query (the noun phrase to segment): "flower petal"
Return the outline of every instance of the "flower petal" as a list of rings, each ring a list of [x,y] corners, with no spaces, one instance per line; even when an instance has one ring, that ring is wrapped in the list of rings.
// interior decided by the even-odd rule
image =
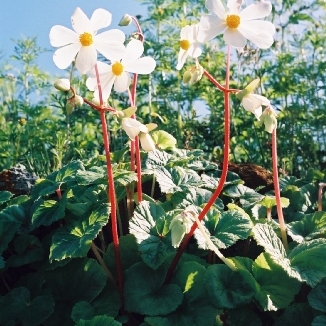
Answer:
[[[51,28],[49,36],[50,41],[51,45],[55,47],[59,47],[74,43],[79,43],[79,35],[77,34],[72,30],[60,25],[56,25]]]
[[[125,35],[121,30],[115,29],[111,29],[113,30],[106,31],[96,35],[95,39],[100,41],[103,42],[108,42],[112,43],[119,42],[124,43],[125,41]]]
[[[82,46],[77,56],[76,61],[76,67],[82,75],[88,72],[93,68],[96,63],[97,59],[97,54],[96,50],[94,46]]]
[[[155,69],[156,65],[156,61],[152,58],[147,56],[126,64],[124,66],[125,71],[132,72],[130,73],[145,74],[150,74]]]
[[[253,4],[250,5],[240,12],[240,18],[243,20],[252,20],[266,17],[270,14],[272,10],[272,6],[270,2],[266,1],[260,1],[259,3]]]
[[[255,21],[246,21],[240,24],[238,28],[242,35],[253,43],[258,47],[262,49],[267,49],[273,44],[274,40],[273,35],[275,30],[275,26],[271,23],[267,21],[261,21],[257,20]],[[256,23],[258,27],[254,27]]]
[[[242,35],[238,29],[233,29],[227,28],[225,32],[224,33],[224,39],[226,43],[226,44],[231,45],[238,48],[243,48],[246,44],[246,40],[244,36]]]
[[[203,15],[201,18],[200,22],[200,26],[198,34],[197,39],[200,42],[206,42],[212,39],[216,36],[224,31],[227,27],[225,20],[223,20],[218,17],[217,17],[210,15]]]
[[[205,5],[208,10],[218,16],[219,18],[224,19],[226,15],[226,11],[221,1],[219,0],[206,0],[206,1]]]
[[[65,69],[72,63],[81,47],[81,44],[74,43],[60,48],[54,52],[53,56],[53,60],[56,66],[61,69]]]
[[[250,99],[251,98],[254,98],[259,101],[260,101],[261,104],[259,105],[270,106],[270,101],[265,97],[261,95],[255,94],[249,94]]]
[[[88,18],[84,12],[78,7],[77,7],[71,18],[72,26],[76,33],[81,34],[85,32],[89,32],[90,30],[90,22]]]
[[[234,14],[235,14],[239,13],[240,9],[241,6],[243,1],[241,0],[228,0],[227,5],[228,10],[229,8],[229,13]]]
[[[90,20],[90,27],[91,31],[95,33],[100,29],[107,27],[111,24],[112,18],[112,14],[108,11],[101,8],[97,9],[93,12],[93,13]]]
[[[181,70],[188,56],[188,51],[186,51],[182,49],[180,49],[178,56],[178,61],[176,69],[179,70]]]
[[[133,140],[134,140],[137,135],[139,134],[141,127],[142,124],[138,121],[136,119],[128,118],[123,118],[121,122],[121,125],[124,130],[127,134],[130,139]]]
[[[99,35],[95,37],[94,41],[94,45],[98,51],[99,52],[104,56],[111,61],[120,61],[123,56],[125,55],[126,49],[122,42],[110,41],[110,39],[106,39],[98,38]],[[103,32],[101,35],[104,34]]]
[[[121,93],[126,91],[130,85],[131,83],[131,79],[129,73],[125,72],[124,72],[119,76],[117,76],[115,81],[114,84],[114,90],[117,92]]]
[[[129,42],[126,47],[126,52],[124,56],[121,61],[122,64],[125,65],[129,63],[133,62],[139,58],[140,58],[143,53],[144,49],[143,43],[141,41],[137,40],[134,39]]]
[[[152,151],[156,149],[155,143],[154,142],[151,136],[147,133],[140,133],[139,138],[141,145],[142,149],[146,151]]]
[[[116,76],[111,72],[107,74],[104,77],[100,79],[101,83],[102,96],[104,101],[106,101],[109,97],[111,93],[113,85],[116,80]],[[94,94],[94,97],[96,93],[99,99],[99,93],[96,84],[96,90]]]
[[[200,56],[202,53],[201,44],[198,42],[196,42],[192,44],[188,50],[188,55],[192,57],[192,58],[196,58]]]

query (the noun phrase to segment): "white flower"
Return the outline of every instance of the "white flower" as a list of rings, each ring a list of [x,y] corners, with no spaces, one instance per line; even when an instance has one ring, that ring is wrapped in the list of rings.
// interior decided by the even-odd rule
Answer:
[[[101,62],[97,62],[97,66],[100,77],[103,101],[105,100],[110,96],[113,85],[114,85],[114,90],[118,92],[124,92],[130,87],[131,79],[129,73],[146,74],[150,74],[155,69],[156,63],[154,59],[150,57],[141,57],[144,50],[143,43],[138,40],[132,40],[127,44],[125,55],[116,56],[111,60],[112,64],[110,65]],[[95,91],[94,96],[95,98],[99,98],[99,93],[97,87],[97,82],[95,69],[92,69],[89,73],[90,77],[87,79],[86,84],[90,91]]]
[[[181,29],[180,38],[181,38],[180,43],[180,50],[178,56],[178,63],[176,68],[177,70],[181,70],[188,56],[195,58],[199,57],[202,53],[200,46],[201,43],[197,39],[199,31],[199,24],[195,24],[197,25],[188,25],[184,27]]]
[[[155,144],[148,132],[149,132],[148,128],[146,126],[135,119],[131,118],[123,118],[121,123],[122,127],[127,134],[128,136],[131,140],[135,140],[135,137],[139,135],[139,139],[142,147],[145,151],[152,151],[156,149]]]
[[[264,124],[265,126],[265,131],[272,133],[277,127],[277,120],[276,115],[274,111],[271,107],[267,107],[262,114],[260,118],[260,122],[259,123],[260,125]]]
[[[261,114],[262,116],[262,105],[266,106],[270,106],[270,102],[266,97],[256,94],[248,94],[243,97],[242,102],[241,102],[245,110],[246,110],[253,113],[259,121]]]
[[[148,133],[148,128],[144,125],[135,119],[131,118],[123,118],[122,121],[122,127],[127,134],[128,136],[131,140],[135,140],[135,138],[140,132],[147,133]]]
[[[171,231],[171,236],[172,246],[175,248],[179,247],[185,235],[185,234],[189,233],[190,229],[191,229],[192,223],[189,213],[185,211],[180,214],[174,218],[172,220],[169,228]]]
[[[253,80],[250,84],[246,86],[244,90],[240,91],[236,94],[237,98],[240,100],[245,110],[246,110],[253,113],[259,121],[261,114],[262,116],[262,105],[267,107],[270,106],[270,102],[266,97],[256,94],[251,93],[256,89],[260,81],[259,77],[258,79]]]
[[[250,5],[240,12],[242,0],[228,0],[227,5],[228,10],[227,11],[220,0],[206,0],[206,8],[215,15],[205,15],[201,18],[200,25],[201,27],[200,34],[203,41],[207,41],[224,32],[224,39],[227,44],[239,48],[243,48],[246,44],[246,38],[260,48],[265,49],[269,48],[274,42],[273,37],[275,30],[275,26],[270,22],[259,19],[266,17],[271,13],[272,7],[271,3],[263,0],[257,3]]]
[[[112,17],[111,13],[103,9],[99,9],[95,10],[90,20],[80,8],[77,8],[71,18],[72,24],[74,31],[65,27],[60,25],[56,25],[51,28],[49,37],[51,45],[55,47],[60,47],[53,55],[54,62],[58,68],[65,69],[71,64],[76,56],[76,68],[83,74],[92,69],[96,63],[97,59],[97,51],[110,60],[115,57],[123,55],[125,48],[123,44],[125,40],[125,36],[122,31],[115,29],[107,31],[97,35],[97,31],[110,25]]]

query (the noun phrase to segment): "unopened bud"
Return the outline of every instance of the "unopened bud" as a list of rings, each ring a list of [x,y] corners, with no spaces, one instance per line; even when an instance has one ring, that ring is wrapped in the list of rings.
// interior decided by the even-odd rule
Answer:
[[[125,14],[120,21],[118,25],[121,26],[127,26],[131,24],[132,22],[132,16],[128,15],[130,14]]]
[[[20,118],[19,121],[18,121],[21,126],[22,126],[26,125],[27,122],[25,118]]]
[[[54,84],[54,86],[57,90],[62,91],[69,91],[70,89],[70,81],[67,79],[61,79],[57,80]]]
[[[185,72],[183,78],[183,82],[188,84],[191,85],[197,82],[201,79],[204,72],[204,68],[200,65],[198,65],[191,68]]]
[[[266,108],[260,118],[260,124],[264,124],[265,126],[265,131],[272,133],[277,127],[277,120],[276,116],[274,112],[271,108]]]
[[[74,99],[73,97],[75,106],[79,107],[83,105],[84,101],[82,97],[78,95],[75,95]]]

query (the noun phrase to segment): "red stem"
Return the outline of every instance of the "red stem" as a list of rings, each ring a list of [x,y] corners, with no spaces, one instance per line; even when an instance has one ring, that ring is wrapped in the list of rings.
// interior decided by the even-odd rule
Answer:
[[[288,244],[286,230],[286,226],[284,220],[281,202],[278,171],[278,165],[277,160],[278,162],[277,149],[277,145],[276,128],[275,128],[272,133],[272,159],[273,175],[274,189],[277,207],[277,211],[280,228],[282,241],[284,247],[286,251],[289,249]]]
[[[118,281],[118,286],[122,305],[124,301],[123,298],[123,275],[120,256],[119,243],[118,229],[117,224],[117,219],[116,210],[117,212],[116,201],[115,190],[112,165],[111,160],[110,153],[109,138],[107,124],[106,119],[105,110],[101,110],[100,113],[103,136],[104,146],[105,150],[107,171],[108,183],[108,190],[107,194],[108,196],[108,200],[111,206],[111,225],[112,233],[116,264]],[[97,80],[97,85],[99,93],[100,107],[103,108],[103,102],[101,86],[97,65],[95,65],[96,76]]]
[[[139,136],[135,137],[135,144],[136,156],[137,174],[137,180],[138,178],[137,187],[137,192],[138,202],[140,203],[142,200],[142,187],[141,168],[141,162],[140,151],[139,140]]]
[[[326,185],[326,183],[319,183],[318,196],[318,211],[322,211],[322,193],[323,189]]]
[[[224,186],[226,180],[228,169],[229,158],[230,136],[230,113],[229,90],[228,92],[229,84],[229,78],[230,56],[230,47],[228,46],[227,54],[226,67],[226,86],[223,91],[224,97],[224,109],[225,107],[224,117],[225,121],[224,126],[225,131],[224,138],[224,147],[223,164],[221,178],[220,178],[218,186],[210,199],[201,212],[198,217],[199,221],[203,220],[206,214],[214,203],[220,194]],[[195,221],[189,233],[186,235],[184,240],[181,244],[170,266],[165,279],[165,284],[169,283],[171,279],[173,272],[176,267],[179,260],[182,254],[186,248],[191,238],[197,227],[197,223]]]

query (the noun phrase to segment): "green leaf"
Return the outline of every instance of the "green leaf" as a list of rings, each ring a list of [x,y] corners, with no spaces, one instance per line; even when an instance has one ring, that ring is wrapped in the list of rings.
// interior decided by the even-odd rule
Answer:
[[[303,242],[296,247],[289,253],[288,258],[290,259],[292,268],[300,274],[301,280],[305,281],[309,285],[313,287],[318,283],[324,278],[326,277],[326,239],[317,239],[307,242]]]
[[[159,166],[165,166],[169,161],[172,157],[172,155],[163,151],[156,150],[148,153],[148,155],[145,161],[145,165],[147,169],[153,170],[157,168]]]
[[[204,280],[206,271],[205,267],[198,263],[193,261],[181,263],[171,279],[171,284],[176,284],[183,290],[184,298],[182,303],[175,312],[173,312],[165,316],[146,317],[145,320],[149,325],[157,326],[162,325],[189,325],[193,326],[210,325],[215,325],[216,316],[222,313],[222,310],[213,305],[208,298]]]
[[[157,148],[160,149],[164,150],[167,149],[174,149],[176,145],[177,141],[172,135],[167,132],[163,130],[158,130],[151,133],[151,135],[153,140]]]
[[[209,201],[212,195],[212,192],[208,190],[199,188],[190,188],[185,191],[181,192],[178,192],[172,195],[171,200],[172,203],[175,208],[184,209],[192,205],[200,207],[201,206]],[[223,210],[224,206],[223,201],[219,198],[214,203],[215,207],[219,209],[219,210]]]
[[[89,170],[78,170],[76,173],[76,179],[78,184],[81,185],[87,185],[101,183],[105,182],[106,175],[106,171],[105,167],[92,166]]]
[[[64,266],[52,270],[44,271],[43,274],[46,280],[48,286],[56,302],[54,311],[47,321],[47,325],[55,326],[61,324],[68,325],[72,325],[71,315],[71,311],[74,305],[79,302],[82,301],[92,302],[101,292],[105,287],[107,280],[107,276],[99,264],[95,260],[86,258],[74,259]]]
[[[244,207],[242,208],[247,208],[261,201],[264,197],[264,196],[258,193],[250,188],[245,186],[241,184],[235,184],[237,185],[226,186],[223,190],[223,194],[232,198],[239,198],[240,200],[240,204]]]
[[[72,310],[71,317],[76,324],[80,319],[86,320],[90,320],[94,317],[95,313],[94,308],[89,302],[85,301],[81,301],[77,303],[76,303],[73,308]]]
[[[122,326],[122,324],[114,319],[114,318],[106,316],[96,316],[90,320],[79,320],[76,324],[76,326],[105,326]]]
[[[215,245],[219,248],[226,248],[232,245],[241,239],[246,239],[250,235],[252,227],[252,223],[244,214],[237,210],[229,210],[221,213],[220,211],[213,207],[206,215],[204,220],[204,224],[210,235],[210,238]],[[205,239],[202,234],[198,229],[195,234],[200,249],[208,249]]]
[[[261,321],[255,312],[248,307],[239,307],[241,308],[229,309],[227,313],[228,314],[227,325],[232,326],[263,326],[262,322]]]
[[[77,171],[81,170],[85,170],[83,163],[80,161],[75,161],[66,165],[59,170],[55,172],[54,172],[47,177],[50,181],[51,180],[58,182],[65,182],[74,180],[76,177]]]
[[[267,224],[259,224],[259,223],[254,226],[253,230],[254,238],[258,244],[264,248],[267,253],[271,256],[272,260],[280,265],[284,264],[286,257],[286,252],[282,243],[271,226]]]
[[[308,295],[308,301],[311,307],[317,310],[321,311],[326,312],[326,278],[325,278],[313,288]]]
[[[314,212],[316,213],[306,215],[299,221],[292,222],[287,225],[287,229],[288,233],[292,238],[296,242],[300,243],[304,241],[308,241],[318,237],[325,237],[326,233],[326,212]]]
[[[0,324],[4,326],[13,326],[17,324],[20,324],[24,326],[37,326],[41,324],[46,318],[50,316],[53,311],[54,302],[51,296],[47,295],[39,296],[33,299],[30,298],[30,293],[27,289],[23,287],[19,287],[14,289],[6,295],[0,298]]]
[[[44,254],[44,250],[41,243],[38,238],[32,235],[22,235],[15,238],[14,243],[14,247],[17,254],[12,255],[8,258],[6,262],[8,266],[16,267],[28,264],[34,262],[43,260]]]
[[[65,212],[66,196],[63,196],[62,199],[57,201],[53,200],[47,200],[42,203],[36,210],[33,215],[32,218],[33,227],[36,228],[42,225],[51,225],[52,223],[61,219],[65,216]]]
[[[155,269],[162,264],[168,255],[175,252],[175,250],[172,246],[171,241],[170,234],[167,234],[170,221],[167,217],[164,210],[157,204],[150,202],[142,201],[136,208],[133,216],[129,223],[130,233],[136,237],[139,250],[142,256],[143,261],[149,266]]]
[[[132,234],[128,234],[119,238],[119,248],[121,261],[122,269],[125,270],[132,266],[134,264],[141,261],[141,257],[136,239],[136,237]],[[105,254],[103,258],[107,266],[114,276],[116,276],[116,263],[114,245],[113,243],[110,243]]]
[[[311,326],[325,326],[326,324],[326,315],[322,315],[315,317],[313,321],[312,322]]]
[[[101,229],[108,221],[109,208],[107,204],[101,204],[98,208],[91,212],[87,212],[76,221],[72,221],[68,224],[56,231],[52,239],[52,244],[50,248],[50,255],[49,260],[61,260],[70,257],[85,257],[90,248],[92,240],[94,240]]]
[[[154,174],[158,183],[160,187],[161,192],[166,193],[174,193],[178,191],[181,191],[190,187],[199,187],[203,185],[200,176],[194,171],[180,167],[175,167],[171,168],[158,166],[154,171]]]
[[[233,271],[226,266],[221,264],[218,264],[208,267],[205,279],[205,284],[210,298],[213,304],[220,308],[226,309],[235,308],[250,302],[258,290],[257,283],[251,274],[245,270],[241,270]]]
[[[23,220],[25,216],[25,213],[21,206],[16,205],[12,205],[4,209],[0,213],[0,255],[6,249],[9,243],[13,238],[16,232],[18,231],[21,224],[21,220]]]
[[[259,291],[255,294],[255,299],[259,304],[261,308],[265,311],[275,310],[276,311],[280,309],[285,308],[293,301],[294,297],[300,289],[300,282],[294,278],[290,278],[286,272],[278,265],[273,262],[267,253],[262,253],[255,261],[252,267],[253,276],[259,285]]]
[[[10,192],[8,191],[0,191],[0,205],[8,201],[9,201],[9,199],[14,195]]]
[[[265,196],[263,200],[258,203],[268,208],[272,208],[272,207],[277,205],[275,196]],[[281,206],[284,207],[288,207],[290,202],[288,198],[281,197]]]
[[[165,269],[161,267],[156,270],[153,270],[143,263],[138,263],[130,267],[126,272],[125,285],[124,289],[125,305],[126,310],[130,312],[134,312],[150,316],[165,315],[177,309],[177,308],[181,303],[183,299],[183,295],[182,291],[178,285],[174,284],[163,285],[166,273]]]
[[[288,307],[280,317],[275,320],[274,326],[299,326],[297,325],[304,326],[311,326],[311,324],[314,318],[312,308],[306,303],[295,303]]]

